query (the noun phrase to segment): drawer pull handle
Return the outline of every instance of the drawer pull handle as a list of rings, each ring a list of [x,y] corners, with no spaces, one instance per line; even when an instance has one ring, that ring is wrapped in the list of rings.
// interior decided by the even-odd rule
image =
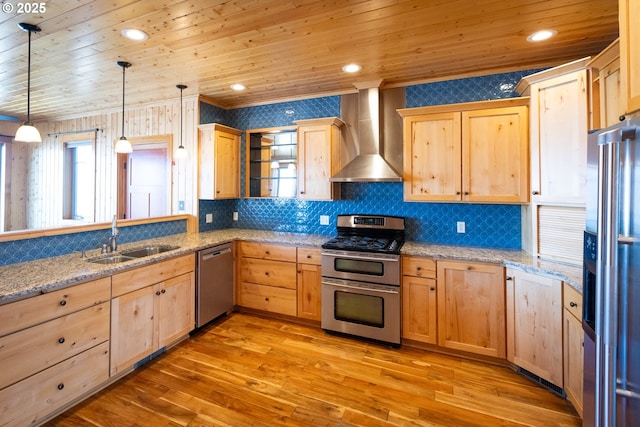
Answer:
[[[61,306],[65,306],[67,304],[66,299],[65,301],[64,299],[60,301],[59,304]]]
[[[59,390],[63,390],[64,389],[64,385],[63,383],[59,383],[57,386],[58,391]]]
[[[61,337],[58,339],[58,343],[63,344],[65,342],[65,338],[64,337]]]
[[[571,301],[569,305],[574,308],[578,306],[578,304],[572,301]]]

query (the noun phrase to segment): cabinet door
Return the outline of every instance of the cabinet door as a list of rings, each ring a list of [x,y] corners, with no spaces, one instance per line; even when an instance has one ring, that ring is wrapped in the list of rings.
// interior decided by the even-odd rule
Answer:
[[[130,367],[136,362],[152,353],[158,347],[154,340],[155,336],[154,313],[155,298],[153,285],[112,299],[111,316],[111,375],[114,375]]]
[[[528,201],[529,192],[528,187],[528,107],[508,107],[462,112],[462,176],[463,200],[474,202],[519,203]]]
[[[402,312],[402,337],[431,344],[437,344],[437,324],[436,309],[437,305],[436,292],[436,280],[422,277],[402,276],[402,297],[403,301]]]
[[[507,359],[517,365],[535,374],[548,381],[561,387],[563,383],[563,376],[562,363],[563,358],[562,345],[562,282],[557,279],[516,270],[508,269],[507,274],[507,333],[508,346]]]
[[[585,203],[586,163],[586,153],[588,124],[587,75],[586,69],[549,79],[532,85],[530,101],[531,115],[531,181],[532,201],[537,202],[577,203],[581,204]]]
[[[495,265],[469,263],[453,261],[437,261],[437,275],[438,345],[445,347],[495,357],[502,358],[506,357],[505,300],[504,267]]]
[[[312,126],[301,126],[298,130],[298,168],[299,198],[311,200],[331,200],[333,197],[333,185],[329,180],[333,173],[338,171],[332,168],[331,147],[331,125],[314,125]]]
[[[581,322],[571,314],[570,310],[564,309],[564,387],[566,394],[580,416],[582,416],[583,410],[583,389],[584,333]]]
[[[623,96],[626,106],[625,113],[629,113],[640,110],[640,30],[638,24],[638,16],[640,16],[640,0],[619,0],[620,47],[620,61],[622,77]]]
[[[219,130],[215,131],[214,158],[214,191],[215,189],[214,199],[237,198],[240,196],[239,189],[239,138],[237,135]]]
[[[620,65],[619,57],[599,70],[600,82],[600,101],[601,127],[608,127],[619,123],[619,117],[623,114],[625,109],[622,104]]]
[[[156,297],[157,305],[158,333],[158,348],[161,348],[188,334],[195,326],[195,288],[194,273],[188,273],[171,279],[154,286],[154,293]]]
[[[321,320],[321,266],[312,264],[298,264],[297,297],[297,303],[298,307],[297,312],[298,317],[317,321]]]
[[[460,113],[456,112],[449,113],[421,115],[405,117],[403,125],[404,131],[404,171],[403,175],[404,185],[404,199],[408,201],[461,201],[461,140]]]

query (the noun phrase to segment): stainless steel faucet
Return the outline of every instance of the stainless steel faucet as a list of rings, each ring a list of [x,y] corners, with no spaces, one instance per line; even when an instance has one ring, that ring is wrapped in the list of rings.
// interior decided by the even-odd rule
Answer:
[[[111,249],[111,251],[116,251],[117,249],[117,239],[119,232],[117,226],[117,215],[113,215],[112,228],[112,234],[109,240],[108,244]]]

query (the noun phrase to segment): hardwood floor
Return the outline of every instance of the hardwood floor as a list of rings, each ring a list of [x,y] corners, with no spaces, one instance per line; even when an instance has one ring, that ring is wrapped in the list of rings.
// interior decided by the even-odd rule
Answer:
[[[159,426],[396,426],[581,426],[581,421],[568,402],[506,368],[405,347],[397,349],[328,334],[316,328],[243,314],[235,313],[214,324],[208,325],[195,335],[96,395],[49,422],[45,426]]]

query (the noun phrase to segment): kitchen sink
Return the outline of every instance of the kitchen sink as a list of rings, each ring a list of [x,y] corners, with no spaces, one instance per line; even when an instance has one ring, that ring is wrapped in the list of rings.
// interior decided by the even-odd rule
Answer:
[[[113,254],[111,255],[100,255],[87,259],[87,263],[88,262],[99,264],[115,264],[136,259],[136,258],[130,256],[126,256],[119,254]]]
[[[149,246],[134,248],[127,250],[121,251],[121,255],[125,257],[140,258],[148,256],[162,253],[180,248],[179,246],[161,245],[151,245]]]

